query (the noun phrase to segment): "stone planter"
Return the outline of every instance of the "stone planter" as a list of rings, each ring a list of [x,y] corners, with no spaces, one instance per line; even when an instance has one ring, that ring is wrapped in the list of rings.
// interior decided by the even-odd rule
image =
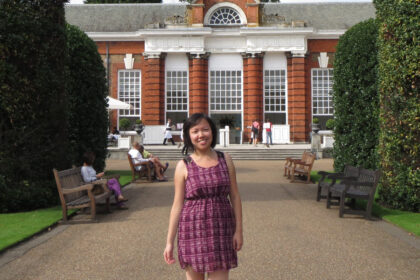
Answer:
[[[320,125],[317,123],[312,123],[312,130],[314,133],[318,133],[320,129]]]

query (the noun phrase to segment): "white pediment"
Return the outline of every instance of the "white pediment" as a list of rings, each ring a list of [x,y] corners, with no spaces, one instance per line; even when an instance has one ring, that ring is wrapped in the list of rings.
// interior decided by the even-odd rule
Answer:
[[[190,52],[204,52],[204,37],[150,37],[145,39],[145,52],[181,52],[185,53]]]
[[[299,51],[306,52],[307,48],[306,40],[305,36],[284,35],[282,36],[263,36],[247,37],[247,52],[265,52],[270,51],[276,52],[295,51]]]

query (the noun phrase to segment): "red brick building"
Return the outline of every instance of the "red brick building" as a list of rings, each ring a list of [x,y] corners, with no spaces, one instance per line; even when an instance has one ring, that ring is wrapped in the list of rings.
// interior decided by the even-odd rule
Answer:
[[[338,38],[352,25],[376,15],[373,4],[368,2],[342,3],[289,4],[273,3],[262,4],[253,0],[197,0],[190,4],[132,4],[70,5],[66,7],[67,22],[78,26],[96,42],[107,71],[110,96],[131,104],[133,109],[116,111],[112,116],[112,126],[118,126],[118,118],[141,119],[147,126],[164,124],[169,117],[178,124],[194,112],[204,112],[214,119],[218,127],[231,126],[231,141],[239,143],[247,141],[250,134],[249,126],[254,119],[263,122],[269,119],[273,124],[273,139],[275,143],[308,142],[311,121],[314,116],[319,118],[323,127],[327,119],[333,117],[333,107],[331,93],[333,73],[332,64]]]

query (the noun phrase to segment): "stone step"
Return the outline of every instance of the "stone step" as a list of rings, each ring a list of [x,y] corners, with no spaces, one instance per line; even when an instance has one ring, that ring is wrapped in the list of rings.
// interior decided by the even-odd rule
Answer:
[[[242,150],[234,149],[220,149],[223,151],[229,153],[234,160],[283,160],[288,157],[296,158],[300,158],[304,150],[300,149],[293,150],[279,149],[271,149],[273,150],[268,149],[240,149]],[[167,160],[178,160],[184,157],[181,153],[181,149],[174,150],[164,149],[159,149],[149,148],[148,151],[162,159]]]

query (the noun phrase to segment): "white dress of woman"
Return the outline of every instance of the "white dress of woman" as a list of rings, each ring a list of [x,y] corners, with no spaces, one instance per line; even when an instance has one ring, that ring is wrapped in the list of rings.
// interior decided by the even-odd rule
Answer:
[[[172,137],[171,128],[172,130],[171,125],[171,121],[169,118],[168,121],[166,125],[165,130],[163,145],[167,145],[166,144],[167,139],[171,139],[170,140],[174,146],[175,144],[175,143]]]

